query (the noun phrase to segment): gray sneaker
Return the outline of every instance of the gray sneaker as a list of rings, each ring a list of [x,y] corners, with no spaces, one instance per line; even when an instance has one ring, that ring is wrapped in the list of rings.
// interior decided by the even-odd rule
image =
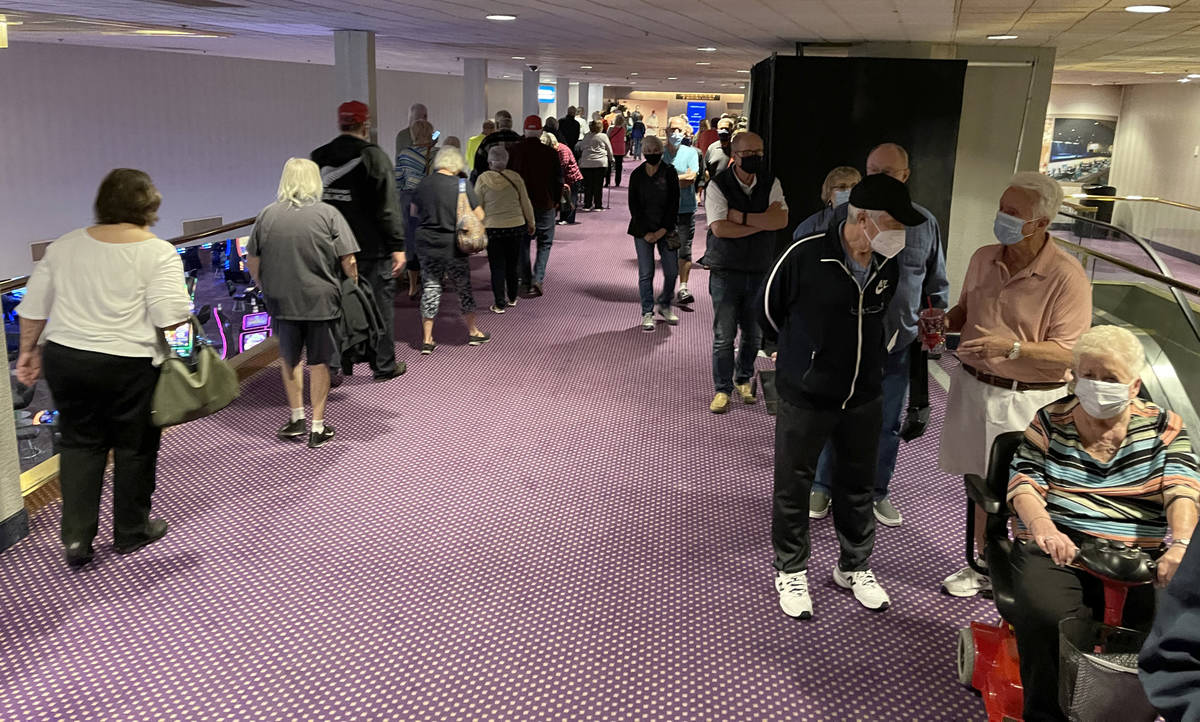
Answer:
[[[874,515],[878,522],[889,527],[898,527],[902,524],[903,518],[901,514],[890,501],[890,497],[884,497],[874,503]]]
[[[809,512],[810,519],[822,519],[829,515],[831,504],[831,499],[828,493],[814,490],[810,493]]]

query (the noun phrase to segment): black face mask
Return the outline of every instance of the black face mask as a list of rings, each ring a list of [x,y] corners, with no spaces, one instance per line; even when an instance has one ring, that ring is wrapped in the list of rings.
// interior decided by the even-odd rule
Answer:
[[[661,162],[662,156],[661,152],[654,154],[645,154],[644,157],[647,163],[651,165],[657,165]]]
[[[761,171],[764,158],[761,156],[744,156],[739,159],[739,166],[744,172],[752,175],[756,175]]]

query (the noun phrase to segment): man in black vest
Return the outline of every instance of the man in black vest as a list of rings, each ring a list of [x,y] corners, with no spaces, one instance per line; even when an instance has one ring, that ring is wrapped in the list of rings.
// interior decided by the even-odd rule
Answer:
[[[708,226],[706,253],[700,264],[711,269],[709,288],[714,307],[713,378],[716,393],[709,407],[712,413],[723,414],[729,410],[730,397],[736,388],[744,403],[751,404],[757,401],[752,384],[755,360],[761,343],[757,303],[762,286],[775,254],[775,232],[785,227],[788,221],[788,211],[780,182],[763,171],[764,141],[756,133],[741,132],[731,142],[732,157],[728,168],[713,178],[706,192],[705,206]],[[735,366],[734,345],[740,327],[741,343]]]
[[[371,366],[376,381],[386,381],[405,373],[406,365],[395,358],[393,319],[394,280],[405,264],[404,244],[405,234],[403,218],[399,211],[392,162],[379,146],[368,141],[370,122],[368,106],[358,101],[349,101],[338,107],[339,136],[329,143],[313,151],[310,157],[320,168],[324,189],[323,200],[338,209],[345,218],[360,246],[357,261],[359,276],[370,284],[384,325]]]
[[[832,573],[835,584],[851,591],[863,606],[874,611],[886,611],[891,601],[870,570],[876,521],[873,511],[875,473],[883,410],[883,366],[897,335],[886,338],[886,310],[896,290],[900,272],[897,255],[906,245],[905,227],[923,224],[927,220],[911,203],[905,184],[885,174],[865,177],[851,192],[846,221],[830,225],[827,231],[798,240],[781,255],[766,283],[762,311],[763,330],[769,339],[778,338],[776,385],[780,396],[776,422],[772,535],[779,602],[785,614],[803,619],[813,616],[807,574],[809,555],[809,497],[819,457],[828,440],[833,444],[835,464],[832,473],[833,517],[842,553]]]

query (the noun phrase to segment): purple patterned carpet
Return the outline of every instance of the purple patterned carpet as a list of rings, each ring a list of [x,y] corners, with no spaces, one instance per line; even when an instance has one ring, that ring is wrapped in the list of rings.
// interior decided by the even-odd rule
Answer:
[[[637,329],[636,265],[622,189],[614,189],[612,211],[580,215],[582,225],[558,228],[544,298],[524,300],[505,316],[480,316],[493,342],[471,349],[452,294],[446,297],[433,356],[417,356],[418,314],[407,298],[397,312],[407,376],[381,386],[357,375],[333,393],[329,415],[339,439],[320,451],[274,441],[273,431],[286,414],[280,380],[270,369],[251,380],[234,408],[167,434],[154,508],[173,525],[166,539],[127,558],[114,556],[104,521],[93,566],[70,571],[60,559],[54,506],[34,516],[32,536],[0,557],[0,720],[982,720],[982,702],[954,678],[955,632],[972,619],[995,620],[989,601],[939,595],[939,580],[962,565],[962,483],[935,470],[944,394],[934,385],[934,422],[925,438],[903,447],[893,494],[907,521],[901,529],[880,528],[873,566],[894,600],[883,615],[867,612],[830,580],[836,545],[830,519],[814,524],[814,620],[804,623],[785,617],[776,605],[769,538],[773,422],[761,404],[709,414],[711,319],[706,273],[694,274],[695,311],[650,335]],[[478,258],[473,280],[482,309],[491,301]]]

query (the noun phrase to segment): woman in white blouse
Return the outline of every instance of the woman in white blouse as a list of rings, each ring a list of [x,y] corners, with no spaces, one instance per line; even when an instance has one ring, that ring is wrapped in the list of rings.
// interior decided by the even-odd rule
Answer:
[[[61,536],[67,563],[80,566],[92,560],[103,478],[109,450],[114,454],[114,550],[128,554],[160,538],[167,532],[167,522],[149,517],[161,431],[151,421],[151,400],[161,364],[160,333],[187,321],[191,308],[180,258],[173,247],[147,230],[156,222],[161,196],[143,171],[116,168],[102,181],[95,204],[96,225],[70,232],[51,244],[30,278],[24,300],[17,309],[21,330],[17,377],[24,385],[32,385],[43,372],[58,407],[61,434],[60,477],[63,498]]]

